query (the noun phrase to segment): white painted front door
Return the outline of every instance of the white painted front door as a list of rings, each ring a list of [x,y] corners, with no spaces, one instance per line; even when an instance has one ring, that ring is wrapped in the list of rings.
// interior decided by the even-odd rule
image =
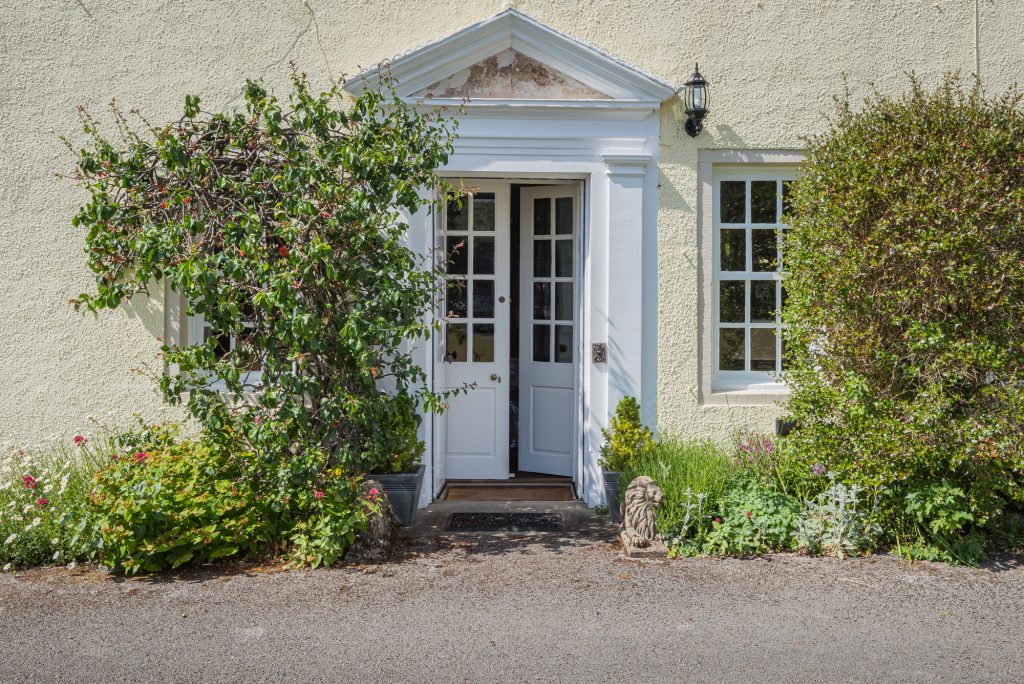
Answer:
[[[578,270],[576,248],[579,220],[579,194],[576,186],[540,186],[523,189],[521,193],[520,335],[519,386],[520,417],[519,470],[572,477],[576,421],[575,382],[575,359],[578,337]]]
[[[509,474],[509,387],[508,383],[510,323],[510,185],[506,183],[467,182],[473,191],[464,197],[462,207],[450,202],[442,217],[444,247],[448,260],[444,332],[444,384],[448,390],[470,385],[469,391],[450,398],[443,416],[444,463],[447,479],[506,479]]]

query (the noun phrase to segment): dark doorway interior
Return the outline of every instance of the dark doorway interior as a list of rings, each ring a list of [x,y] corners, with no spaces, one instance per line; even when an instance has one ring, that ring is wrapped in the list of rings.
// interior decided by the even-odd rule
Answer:
[[[509,419],[509,472],[518,474],[519,414],[519,363],[520,255],[521,238],[520,227],[520,185],[512,184],[510,196],[510,237],[511,241],[510,258],[510,323],[509,330],[510,338],[509,381],[510,412]]]

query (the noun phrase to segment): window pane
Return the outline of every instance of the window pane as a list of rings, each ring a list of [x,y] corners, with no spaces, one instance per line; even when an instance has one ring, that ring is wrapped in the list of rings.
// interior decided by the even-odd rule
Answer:
[[[462,279],[449,279],[447,285],[447,317],[464,318],[467,314],[467,302],[466,281]]]
[[[719,335],[719,370],[737,370],[741,371],[745,369],[744,354],[744,329],[721,328]]]
[[[550,326],[545,324],[533,325],[533,360],[536,362],[550,362]]]
[[[448,269],[448,273],[455,275],[464,275],[468,273],[468,250],[466,246],[466,238],[461,236],[447,236]]]
[[[573,277],[573,255],[572,250],[573,244],[573,240],[558,240],[555,244],[555,275],[558,277]]]
[[[721,253],[720,262],[720,268],[724,271],[746,271],[746,231],[742,229],[722,229],[720,233],[720,249]]]
[[[721,281],[719,288],[719,300],[720,322],[739,323],[745,322],[744,312],[745,286],[745,281]]]
[[[482,193],[473,196],[473,231],[494,231],[495,227],[495,197],[493,193]]]
[[[555,328],[556,333],[555,338],[555,362],[560,363],[572,363],[573,331],[573,327],[566,325],[556,325]]]
[[[473,282],[473,306],[472,310],[474,318],[494,318],[495,291],[495,284],[493,280],[485,279],[475,279]]]
[[[773,229],[752,229],[751,233],[752,249],[752,270],[762,272],[773,271],[777,270],[777,231]]]
[[[573,320],[573,283],[557,283],[555,286],[555,318],[558,320],[565,320],[569,321]]]
[[[551,232],[551,205],[550,198],[536,198],[534,201],[534,235],[549,235]]]
[[[468,219],[465,204],[469,198],[462,198],[462,208],[456,200],[449,200],[447,207],[447,229],[452,231],[457,230],[467,230],[467,221]]]
[[[537,320],[550,320],[550,295],[551,297],[550,283],[534,283],[533,302],[533,318]]]
[[[776,210],[777,184],[775,180],[757,180],[751,182],[751,223],[776,223]]]
[[[533,240],[533,267],[534,277],[550,277],[551,273],[551,240]]]
[[[751,371],[776,371],[776,352],[775,329],[771,328],[755,328],[750,330],[750,337]]]
[[[792,180],[782,181],[782,210],[784,216],[790,214],[791,211],[790,196]],[[781,222],[783,217],[779,217]]]
[[[494,274],[495,238],[493,237],[475,236],[473,240],[474,255],[473,270],[473,274]]]
[[[473,362],[494,362],[494,324],[473,324]]]
[[[467,361],[468,357],[467,325],[463,323],[459,324],[448,324],[446,338],[446,360],[450,362],[463,362]]]
[[[745,223],[745,181],[721,181],[720,186],[720,223]]]
[[[751,306],[750,317],[751,322],[775,322],[776,298],[776,281],[750,281]]]
[[[556,234],[569,235],[573,233],[573,198],[569,197],[556,198],[556,219],[555,230]]]

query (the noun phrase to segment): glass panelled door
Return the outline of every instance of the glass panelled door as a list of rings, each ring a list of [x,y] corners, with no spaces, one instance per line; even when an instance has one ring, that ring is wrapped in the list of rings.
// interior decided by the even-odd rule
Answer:
[[[461,206],[454,202],[448,203],[443,218],[443,239],[447,262],[444,334],[444,384],[449,389],[470,386],[469,391],[449,399],[449,407],[444,414],[444,458],[446,477],[450,479],[472,478],[501,479],[508,477],[509,390],[508,386],[510,317],[509,313],[510,185],[479,183],[463,199]]]
[[[579,221],[579,203],[577,187],[572,186],[544,186],[523,189],[521,194],[520,347],[520,437],[519,468],[525,471],[572,476],[576,417],[574,396],[575,364],[578,336],[578,300],[576,246]]]

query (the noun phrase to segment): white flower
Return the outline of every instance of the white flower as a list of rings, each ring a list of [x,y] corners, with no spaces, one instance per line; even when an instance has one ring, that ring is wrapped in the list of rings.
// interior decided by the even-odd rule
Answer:
[[[77,566],[77,562],[76,561],[72,561],[68,564],[67,568],[72,569],[76,567]]]
[[[60,551],[58,550],[53,554],[52,559],[56,561],[59,557],[60,555]]]
[[[13,533],[5,540],[5,545],[8,545],[18,538],[18,537],[17,533]]]
[[[58,542],[58,538],[56,537],[51,540],[51,544],[56,545]]]
[[[12,567],[12,563],[8,562],[1,569],[0,567],[0,571],[5,572],[9,571]]]
[[[35,517],[31,523],[31,527],[33,528],[37,526],[41,523],[41,518],[39,517]]]

